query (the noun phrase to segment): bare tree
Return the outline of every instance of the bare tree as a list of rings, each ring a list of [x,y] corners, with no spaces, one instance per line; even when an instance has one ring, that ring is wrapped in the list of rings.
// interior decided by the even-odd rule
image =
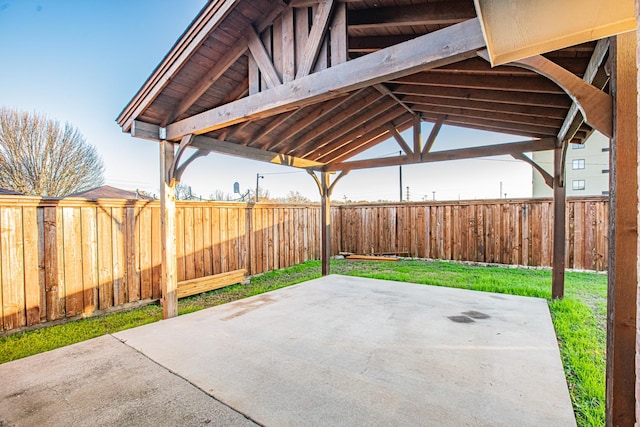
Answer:
[[[100,186],[103,182],[103,162],[96,149],[88,143],[78,130],[68,123],[62,127],[58,121],[48,119],[41,114],[24,112],[4,107],[0,109],[0,187],[18,191],[27,195],[39,196],[60,197]]]

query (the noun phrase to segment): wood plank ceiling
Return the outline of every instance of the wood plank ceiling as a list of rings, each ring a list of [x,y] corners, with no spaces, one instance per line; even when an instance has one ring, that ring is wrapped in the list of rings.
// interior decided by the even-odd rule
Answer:
[[[492,67],[481,57],[471,57],[462,61],[362,88],[332,99],[314,103],[272,116],[245,121],[210,132],[204,135],[229,143],[327,164],[341,163],[411,127],[416,117],[428,122],[517,135],[526,138],[556,138],[573,102],[556,84],[532,71],[512,66]],[[290,4],[271,0],[245,0],[232,2],[219,0],[209,3],[119,117],[117,122],[129,133],[135,121],[164,126],[270,88],[264,72],[260,82],[251,62],[261,58],[246,47],[252,33],[257,35],[274,67],[275,79],[289,80],[286,59],[289,55],[277,41],[287,37],[287,22],[294,23],[296,40],[312,36],[317,3],[291,0]],[[334,16],[341,6],[346,9],[347,60],[351,60],[473,18],[475,11],[472,0],[421,1],[417,0],[351,0],[336,4]],[[595,41],[543,55],[577,76],[582,77],[594,51]],[[332,66],[340,51],[327,36],[312,73]],[[588,125],[581,123],[571,142],[582,142],[592,130]],[[296,68],[302,61],[300,46],[293,54]],[[595,79],[603,87],[608,79],[602,70]],[[287,13],[293,14],[292,22],[282,18]],[[231,4],[227,11],[222,10],[225,4]],[[334,42],[340,39],[332,33]]]

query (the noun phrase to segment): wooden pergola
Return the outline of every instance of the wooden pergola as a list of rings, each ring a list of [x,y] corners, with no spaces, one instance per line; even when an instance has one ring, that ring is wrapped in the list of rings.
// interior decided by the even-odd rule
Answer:
[[[611,138],[611,176],[608,363],[607,368],[607,416],[610,425],[632,425],[635,419],[637,270],[637,122],[636,36],[634,32],[584,42],[492,67],[491,46],[485,41],[491,30],[476,14],[480,0],[405,0],[212,0],[206,5],[119,116],[116,122],[131,136],[159,141],[161,157],[163,261],[163,317],[177,316],[175,216],[175,186],[189,163],[212,152],[306,169],[316,182],[322,197],[322,250],[323,274],[329,274],[330,240],[330,195],[338,180],[351,170],[508,154],[533,166],[554,190],[554,240],[552,296],[563,297],[565,256],[565,152],[570,143],[582,143],[595,129]],[[443,124],[522,136],[520,142],[442,151],[431,151]],[[355,156],[391,138],[395,140],[404,154],[389,158],[351,160]],[[525,153],[554,150],[553,175],[534,163]],[[434,123],[429,135],[421,135],[421,122]],[[400,133],[412,129],[408,140]]]

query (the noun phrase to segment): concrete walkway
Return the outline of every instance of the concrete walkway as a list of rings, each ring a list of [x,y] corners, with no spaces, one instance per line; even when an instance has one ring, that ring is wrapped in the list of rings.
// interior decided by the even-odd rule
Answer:
[[[267,426],[296,425],[573,426],[575,422],[548,309],[545,300],[333,275],[251,298],[145,326],[0,366],[0,424],[95,425],[247,425],[251,420]]]

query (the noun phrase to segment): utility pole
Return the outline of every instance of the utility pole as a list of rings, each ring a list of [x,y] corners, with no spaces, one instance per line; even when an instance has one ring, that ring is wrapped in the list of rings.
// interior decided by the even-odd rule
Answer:
[[[406,201],[409,202],[410,200],[410,189],[408,185],[406,188]]]
[[[256,204],[259,200],[259,179],[264,178],[264,176],[263,176],[258,173],[257,172],[256,183],[256,187],[255,200]]]
[[[403,189],[402,170],[402,166],[400,163],[399,168],[399,199],[401,203],[403,200]],[[402,155],[402,151],[400,151],[399,154]]]
[[[436,191],[432,191],[433,197],[433,201],[437,200],[436,199],[435,197]]]

